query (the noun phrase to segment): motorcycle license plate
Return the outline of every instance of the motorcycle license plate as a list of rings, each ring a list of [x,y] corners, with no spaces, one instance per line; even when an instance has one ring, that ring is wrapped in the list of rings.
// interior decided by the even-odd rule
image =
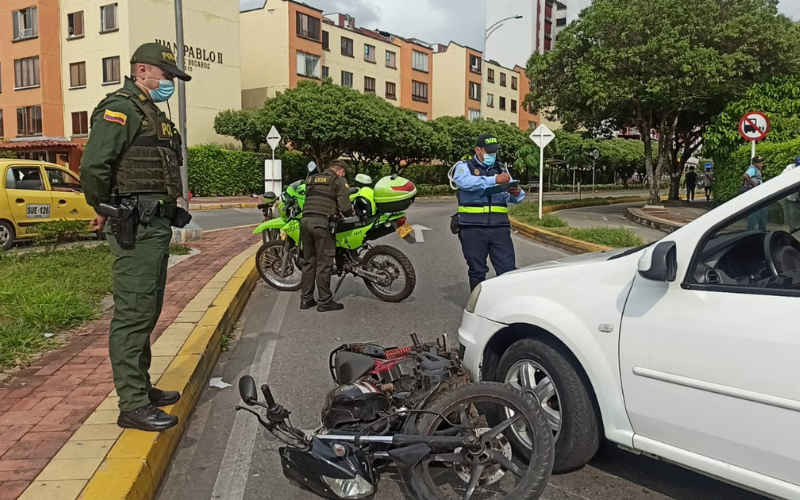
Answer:
[[[399,226],[396,230],[396,231],[401,238],[405,238],[410,234],[414,231],[413,230],[412,226],[408,224],[403,224],[405,225]]]

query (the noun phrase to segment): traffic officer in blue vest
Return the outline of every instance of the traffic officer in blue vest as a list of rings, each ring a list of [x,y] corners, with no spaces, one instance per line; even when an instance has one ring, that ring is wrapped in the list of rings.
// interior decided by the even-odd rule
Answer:
[[[464,256],[469,269],[468,274],[471,291],[484,280],[489,269],[487,265],[487,255],[490,259],[498,276],[516,269],[514,248],[512,243],[508,213],[508,204],[521,202],[525,196],[524,190],[516,186],[490,194],[483,192],[490,188],[511,182],[512,180],[507,168],[496,159],[500,146],[496,137],[490,134],[485,134],[478,137],[475,147],[475,155],[471,160],[459,162],[454,168],[453,180],[458,189],[458,230]]]

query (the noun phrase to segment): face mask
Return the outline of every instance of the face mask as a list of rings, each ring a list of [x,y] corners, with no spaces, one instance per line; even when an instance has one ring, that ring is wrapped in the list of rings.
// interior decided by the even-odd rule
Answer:
[[[484,155],[483,162],[487,167],[491,167],[495,164],[497,156],[496,153],[488,153]]]
[[[158,103],[168,101],[174,93],[175,87],[173,81],[163,79],[159,81],[159,87],[156,89],[149,89],[150,95],[154,102]]]

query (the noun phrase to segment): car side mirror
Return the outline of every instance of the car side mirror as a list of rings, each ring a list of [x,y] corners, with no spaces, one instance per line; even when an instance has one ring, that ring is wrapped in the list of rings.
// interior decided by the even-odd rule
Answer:
[[[256,383],[252,377],[248,375],[242,376],[239,381],[239,390],[242,401],[249,406],[254,406],[258,401],[258,396]]]
[[[368,185],[372,184],[372,180],[370,176],[366,174],[360,173],[356,175],[355,180],[358,183],[364,185]]]
[[[647,249],[639,261],[638,272],[643,278],[654,281],[669,282],[675,281],[677,276],[677,247],[675,241],[665,241]]]

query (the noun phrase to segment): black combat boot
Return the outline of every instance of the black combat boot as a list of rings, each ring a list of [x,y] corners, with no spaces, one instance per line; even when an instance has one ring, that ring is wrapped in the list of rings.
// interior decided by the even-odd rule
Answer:
[[[159,432],[164,431],[177,425],[180,420],[176,417],[168,414],[151,404],[145,406],[131,411],[121,411],[117,421],[118,426],[123,428],[139,430],[149,432]]]
[[[344,305],[336,302],[332,300],[324,303],[319,304],[316,311],[321,312],[338,311],[344,309]]]
[[[163,391],[153,387],[149,392],[148,396],[150,401],[154,406],[159,407],[174,405],[180,400],[180,393],[175,391]]]

